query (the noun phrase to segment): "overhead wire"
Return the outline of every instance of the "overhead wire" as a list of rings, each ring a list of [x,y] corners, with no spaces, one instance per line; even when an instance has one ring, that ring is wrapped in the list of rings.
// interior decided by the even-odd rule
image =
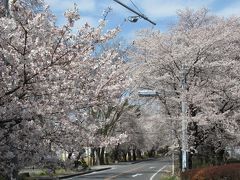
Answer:
[[[140,10],[132,0],[130,0],[130,1],[134,7],[138,10],[139,13],[143,15],[143,14]]]
[[[137,10],[140,14],[144,16],[144,15],[134,2],[131,0],[130,1],[132,4]],[[151,29],[154,29],[154,25],[153,25]]]
[[[139,18],[139,17],[144,19],[154,25],[156,25],[156,23],[147,18],[144,14],[140,13],[135,10],[131,8],[125,4],[118,0],[112,0],[114,1],[127,9],[131,11],[137,15],[139,16],[131,16],[134,18],[130,21],[133,22],[137,22],[137,18]],[[132,2],[131,0],[132,4],[134,4],[135,8],[138,7]],[[137,8],[138,10],[139,11],[140,11],[139,8]]]

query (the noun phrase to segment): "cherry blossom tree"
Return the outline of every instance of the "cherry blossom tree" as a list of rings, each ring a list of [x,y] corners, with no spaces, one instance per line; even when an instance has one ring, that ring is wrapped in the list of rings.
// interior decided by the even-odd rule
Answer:
[[[178,11],[178,23],[172,29],[165,33],[157,31],[146,30],[139,33],[138,38],[134,42],[136,50],[130,54],[133,58],[133,87],[136,93],[140,89],[145,88],[154,89],[160,92],[159,99],[161,103],[161,109],[162,113],[167,119],[172,121],[172,126],[177,139],[181,138],[180,134],[181,120],[181,103],[183,96],[188,103],[187,116],[189,131],[188,143],[190,148],[199,151],[199,154],[204,154],[200,149],[209,147],[216,154],[227,147],[239,144],[239,134],[240,130],[239,117],[239,108],[240,102],[239,95],[239,39],[240,35],[238,30],[240,24],[239,17],[223,18],[209,15],[207,9],[201,9],[197,11],[187,9]],[[181,87],[181,82],[184,78],[187,83],[186,92]],[[183,71],[182,66],[185,66],[185,75],[183,78]],[[179,140],[179,147],[181,146]]]
[[[127,84],[125,63],[114,49],[109,49],[94,57],[97,46],[115,37],[119,30],[118,28],[108,31],[104,31],[105,21],[101,20],[96,28],[91,27],[87,24],[80,28],[77,33],[72,33],[74,22],[80,18],[77,7],[66,12],[65,16],[68,20],[67,24],[61,27],[56,27],[54,16],[49,12],[48,7],[43,4],[40,12],[30,6],[35,5],[23,0],[12,1],[10,8],[10,17],[1,16],[0,35],[0,105],[0,138],[0,155],[1,159],[0,166],[1,174],[16,177],[18,170],[27,165],[34,163],[43,161],[48,155],[55,154],[55,150],[59,148],[78,151],[83,145],[82,138],[91,138],[86,136],[86,132],[97,131],[98,127],[94,126],[88,126],[91,122],[84,124],[80,124],[89,119],[82,116],[84,109],[97,107],[105,105],[121,97],[123,90]],[[36,1],[42,3],[42,1]]]
[[[96,107],[90,111],[92,119],[96,123],[92,123],[97,127],[95,133],[93,137],[89,143],[92,149],[92,157],[95,153],[97,155],[93,157],[93,165],[96,161],[96,164],[104,164],[109,162],[104,161],[109,159],[109,157],[104,157],[105,153],[109,154],[110,153],[114,153],[113,159],[117,160],[119,150],[117,147],[125,142],[129,142],[129,131],[134,129],[137,127],[130,127],[125,123],[133,122],[138,117],[138,112],[135,106],[129,104],[127,100],[123,100],[118,103],[114,103],[103,106]]]

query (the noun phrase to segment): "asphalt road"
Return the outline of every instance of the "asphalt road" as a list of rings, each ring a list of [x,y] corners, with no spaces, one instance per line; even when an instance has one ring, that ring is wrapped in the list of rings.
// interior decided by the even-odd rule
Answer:
[[[123,180],[131,179],[140,180],[160,180],[160,175],[164,170],[168,168],[171,163],[170,160],[164,159],[166,160],[155,159],[153,160],[149,160],[134,164],[116,165],[112,166],[112,169],[106,170],[104,171],[94,172],[90,174],[83,175],[70,178],[67,179],[69,180],[114,180],[112,179]]]

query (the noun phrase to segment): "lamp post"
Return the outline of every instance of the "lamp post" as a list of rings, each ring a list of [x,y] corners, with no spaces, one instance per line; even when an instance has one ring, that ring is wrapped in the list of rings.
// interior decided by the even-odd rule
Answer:
[[[187,85],[186,78],[186,68],[183,64],[182,66],[181,73],[181,86],[182,90],[181,97],[181,116],[182,120],[181,123],[182,127],[182,131],[181,146],[182,146],[181,151],[181,156],[182,160],[181,162],[182,172],[184,172],[187,168],[188,170],[188,158],[187,154],[188,148],[187,126],[187,111],[186,92]],[[137,92],[140,97],[154,97],[158,96],[158,97],[162,94],[154,90],[141,90]],[[174,164],[174,152],[172,158],[173,158],[173,162]],[[172,94],[172,92],[167,92],[170,94]],[[174,165],[173,164],[173,169],[174,169]],[[173,133],[172,131],[172,135],[173,137]],[[164,89],[163,92],[165,92]],[[174,172],[174,170],[172,171]]]
[[[9,0],[3,0],[3,4],[5,9],[5,16],[8,17],[9,17]]]
[[[188,159],[187,155],[188,145],[187,128],[187,110],[186,93],[187,84],[186,81],[186,68],[183,64],[181,74],[182,75],[181,82],[182,94],[181,98],[182,114],[182,172],[184,172],[187,168],[188,170]]]
[[[137,15],[138,16],[133,16],[129,18],[133,19],[129,21],[132,22],[137,22],[138,18],[142,18],[150,23],[154,25],[156,25],[156,23],[152,21],[147,17],[143,14],[136,11],[129,7],[125,4],[118,0],[112,0],[124,7]]]
[[[158,97],[162,94],[158,92],[153,90],[140,90],[139,92],[138,90],[138,95],[141,97]],[[174,165],[174,152],[172,149],[172,175],[174,175],[174,168],[175,170]],[[173,124],[171,120],[172,131],[171,129],[171,137],[173,143]]]

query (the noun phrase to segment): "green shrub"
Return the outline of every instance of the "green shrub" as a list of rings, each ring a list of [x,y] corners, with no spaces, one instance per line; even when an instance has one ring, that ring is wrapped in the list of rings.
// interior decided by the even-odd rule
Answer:
[[[85,160],[82,158],[81,161],[81,166],[84,168],[82,169],[87,169],[88,167],[88,166]]]
[[[35,177],[36,176],[46,176],[47,175],[47,171],[46,173],[47,170],[42,170],[40,171],[31,173],[31,176]]]
[[[26,173],[19,174],[19,179],[22,180],[23,180],[30,177],[30,174],[28,172]]]
[[[240,159],[232,158],[228,159],[227,162],[228,164],[233,163],[240,163]]]
[[[74,170],[59,168],[61,169],[56,169],[55,171],[55,175],[62,175],[69,174],[76,173],[76,171],[72,171]]]

